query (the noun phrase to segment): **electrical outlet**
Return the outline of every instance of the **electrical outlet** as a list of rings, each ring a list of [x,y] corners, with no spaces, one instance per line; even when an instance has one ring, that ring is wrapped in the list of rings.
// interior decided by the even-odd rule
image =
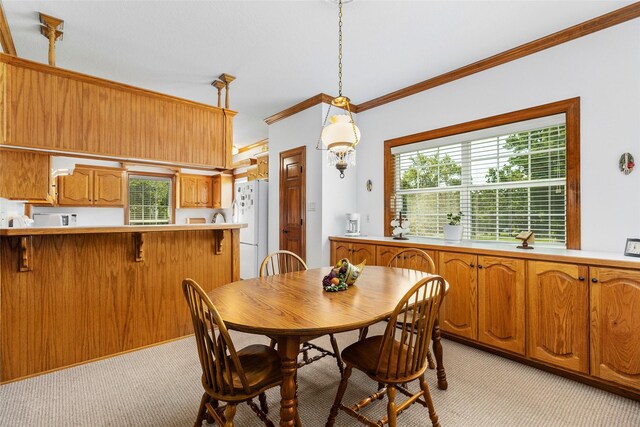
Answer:
[[[366,223],[370,223],[370,214],[366,214]]]

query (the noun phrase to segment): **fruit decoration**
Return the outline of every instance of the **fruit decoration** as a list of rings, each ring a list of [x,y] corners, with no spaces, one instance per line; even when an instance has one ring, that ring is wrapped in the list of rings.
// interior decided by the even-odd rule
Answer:
[[[366,263],[365,259],[361,264],[357,265],[352,264],[348,259],[340,259],[328,275],[323,278],[322,284],[325,291],[330,292],[334,292],[347,290],[350,285],[354,284],[360,275]]]

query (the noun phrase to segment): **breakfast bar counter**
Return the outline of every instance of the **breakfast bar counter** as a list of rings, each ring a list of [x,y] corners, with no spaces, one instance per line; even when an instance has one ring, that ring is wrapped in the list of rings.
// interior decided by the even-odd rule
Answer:
[[[184,278],[193,278],[208,291],[239,279],[239,231],[246,224],[196,224],[190,225],[95,227],[0,228],[0,383],[9,381],[125,352],[192,334],[192,326],[180,284]]]

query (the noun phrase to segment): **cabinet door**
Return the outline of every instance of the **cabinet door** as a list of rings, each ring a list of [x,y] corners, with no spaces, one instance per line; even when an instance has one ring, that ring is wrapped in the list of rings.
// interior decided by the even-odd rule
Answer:
[[[350,258],[351,244],[343,242],[332,242],[332,265],[336,264],[338,260],[345,258]]]
[[[523,355],[525,354],[525,261],[513,259],[484,256],[478,256],[478,335],[479,341],[500,348]]]
[[[376,265],[376,260],[375,256],[376,252],[376,245],[366,244],[353,243],[352,246],[351,253],[349,258],[352,264],[358,264],[366,260],[367,264]]]
[[[441,329],[460,336],[473,339],[477,339],[477,287],[476,268],[477,260],[475,255],[441,252],[439,272],[449,284],[449,289],[442,306],[439,317]]]
[[[268,179],[268,159],[269,159],[267,155],[263,155],[265,156],[258,157],[257,160],[257,178],[260,179]]]
[[[213,196],[212,181],[211,177],[202,177],[197,180],[197,198],[196,205],[199,207],[213,207]]]
[[[383,246],[381,245],[376,247],[376,258],[377,262],[376,265],[387,266],[390,260],[399,252],[404,248],[389,246]]]
[[[45,153],[39,153],[20,150],[8,150],[0,149],[0,197],[9,199],[28,200],[31,202],[46,202],[51,203],[50,188],[50,166],[49,155]]]
[[[588,307],[588,267],[570,264],[529,261],[527,265],[527,354],[530,358],[552,364],[564,368],[588,374],[589,369],[588,348],[588,320],[589,316]]]
[[[198,203],[197,194],[197,177],[192,176],[188,175],[182,175],[180,178],[180,206],[184,208],[197,207],[197,201]]]
[[[82,169],[76,168],[71,175],[58,177],[58,205],[91,206],[93,203],[93,171],[88,169]]]
[[[590,293],[591,327],[590,331],[591,349],[591,375],[636,389],[640,391],[640,272],[629,270],[601,268],[590,268],[591,286]]]
[[[94,194],[93,201],[95,206],[124,206],[125,200],[125,186],[124,172],[112,170],[102,170],[96,169],[94,172]]]
[[[228,208],[232,207],[233,199],[233,175],[221,174],[212,177],[213,198],[212,202],[215,209]]]

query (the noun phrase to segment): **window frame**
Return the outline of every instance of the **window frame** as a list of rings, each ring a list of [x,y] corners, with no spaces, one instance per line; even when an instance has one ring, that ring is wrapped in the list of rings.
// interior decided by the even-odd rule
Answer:
[[[170,224],[175,224],[176,218],[175,219],[176,207],[176,174],[170,174],[147,172],[127,171],[126,176],[126,184],[127,192],[126,190],[127,199],[125,205],[124,217],[124,221],[125,225],[129,225],[129,212],[130,208],[129,199],[130,177],[133,176],[144,176],[166,178],[171,178],[171,220]]]
[[[394,214],[391,210],[391,197],[394,192],[394,184],[395,166],[391,149],[395,147],[493,127],[564,113],[566,121],[566,207],[566,249],[580,249],[581,245],[580,181],[580,97],[569,99],[516,111],[409,135],[384,141],[384,236],[391,236],[391,229],[389,225]]]

